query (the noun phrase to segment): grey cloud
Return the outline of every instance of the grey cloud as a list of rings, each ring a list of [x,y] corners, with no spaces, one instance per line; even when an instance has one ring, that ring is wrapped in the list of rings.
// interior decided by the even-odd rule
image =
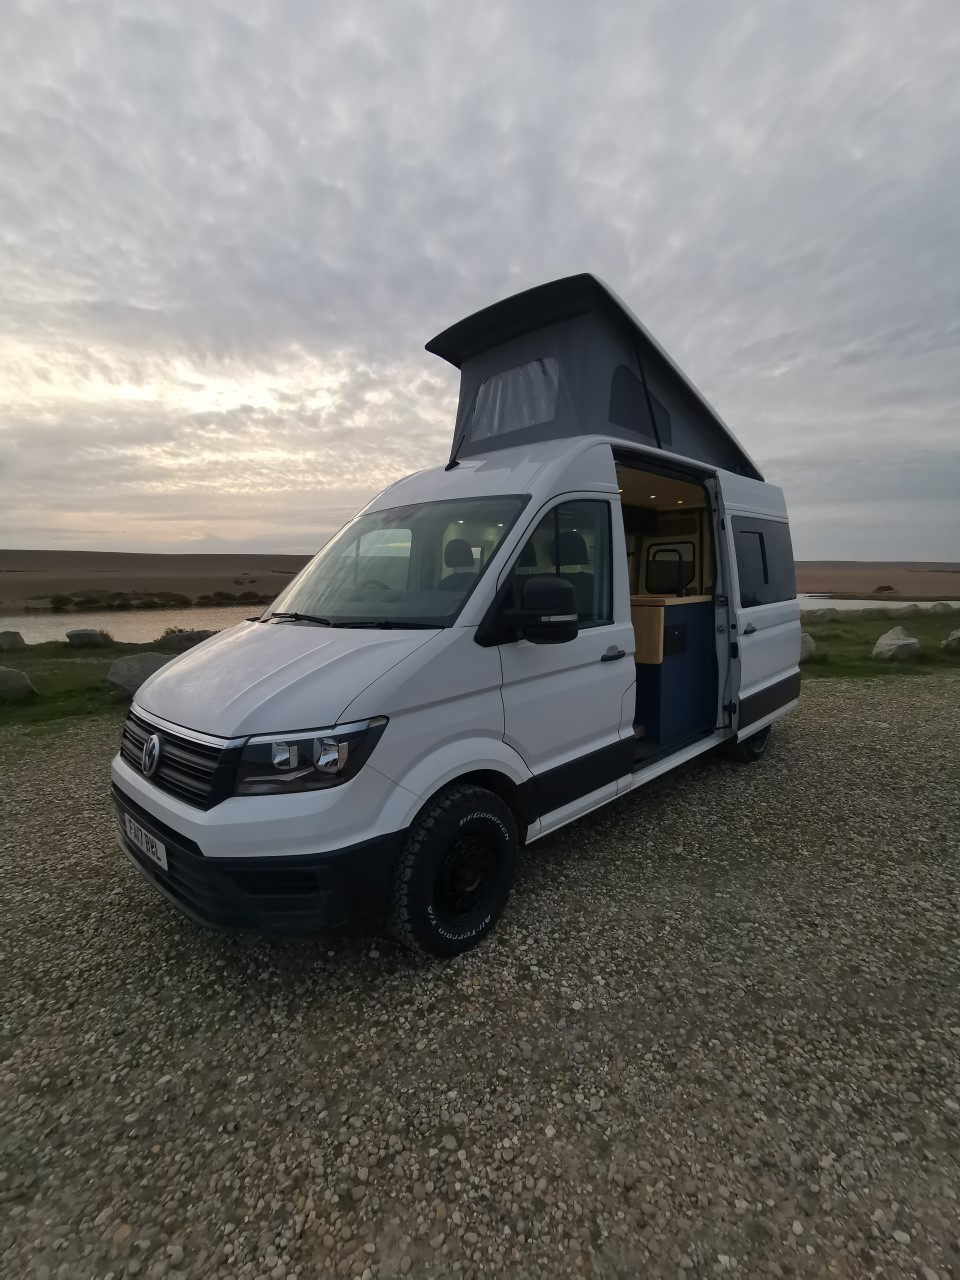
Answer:
[[[91,5],[17,0],[0,30],[0,354],[9,390],[0,389],[0,435],[6,466],[0,540],[25,545],[46,534],[85,546],[104,539],[104,511],[117,539],[180,536],[235,537],[244,520],[261,522],[264,539],[323,532],[317,509],[344,509],[403,472],[444,460],[455,401],[456,375],[422,352],[423,341],[458,316],[516,289],[575,270],[597,270],[628,300],[701,387],[792,502],[798,553],[843,556],[869,541],[876,556],[900,555],[904,524],[887,519],[894,496],[923,505],[913,555],[960,559],[960,521],[945,477],[956,474],[960,391],[956,300],[960,293],[960,61],[952,0],[690,6],[550,3],[462,5],[184,0],[150,8],[124,0]],[[855,529],[834,478],[849,466],[858,470]]]

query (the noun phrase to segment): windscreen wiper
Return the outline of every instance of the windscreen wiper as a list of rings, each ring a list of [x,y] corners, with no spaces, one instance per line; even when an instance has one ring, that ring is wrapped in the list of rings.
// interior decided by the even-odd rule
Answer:
[[[411,629],[441,629],[439,624],[401,620],[382,619],[366,619],[344,623],[334,625],[346,628]]]
[[[306,621],[312,623],[329,627],[334,625],[331,621],[325,618],[313,615],[296,612],[275,612],[268,618],[263,621],[269,621],[273,619],[278,619],[300,621]]]

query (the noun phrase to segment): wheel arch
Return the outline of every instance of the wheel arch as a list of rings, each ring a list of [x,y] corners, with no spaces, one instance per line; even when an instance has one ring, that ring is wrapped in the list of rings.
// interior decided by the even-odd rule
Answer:
[[[518,784],[504,772],[489,768],[481,768],[466,771],[448,779],[426,798],[419,812],[423,812],[443,793],[461,785],[473,785],[494,792],[510,809],[517,824],[518,842],[521,846],[525,844],[530,827],[536,820],[536,814],[532,806],[528,783]]]
[[[404,829],[410,826],[439,794],[456,785],[469,784],[485,787],[503,799],[515,816],[521,844],[539,826],[539,815],[536,811],[533,776],[520,755],[500,738],[470,736],[438,743],[433,742],[420,758],[397,773],[393,780],[398,786],[395,809],[391,808],[390,825],[393,829]],[[371,762],[375,768],[378,762],[375,754]]]

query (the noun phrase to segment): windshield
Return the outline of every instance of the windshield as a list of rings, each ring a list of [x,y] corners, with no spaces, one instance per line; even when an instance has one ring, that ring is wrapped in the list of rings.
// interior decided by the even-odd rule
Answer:
[[[519,495],[446,500],[392,508],[360,515],[331,540],[277,599],[262,620],[285,614],[335,626],[447,626],[452,623],[528,499]]]

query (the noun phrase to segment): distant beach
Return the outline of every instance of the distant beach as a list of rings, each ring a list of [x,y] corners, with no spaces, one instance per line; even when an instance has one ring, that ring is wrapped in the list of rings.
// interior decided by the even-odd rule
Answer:
[[[954,600],[960,597],[960,563],[928,562],[889,562],[817,561],[813,562],[797,562],[797,588],[800,593],[840,598],[869,600],[879,604],[885,602]]]
[[[0,550],[0,615],[20,615],[33,612],[83,615],[138,609],[170,610],[248,606],[254,612],[274,598],[310,558],[304,555],[254,554],[121,553],[117,552]],[[960,563],[817,561],[797,564],[798,591],[806,594],[893,604],[909,601],[957,600],[960,596]]]
[[[141,553],[0,550],[0,616],[34,611],[80,613],[133,609],[176,609],[244,604],[261,605],[273,599],[311,557],[305,555]]]

